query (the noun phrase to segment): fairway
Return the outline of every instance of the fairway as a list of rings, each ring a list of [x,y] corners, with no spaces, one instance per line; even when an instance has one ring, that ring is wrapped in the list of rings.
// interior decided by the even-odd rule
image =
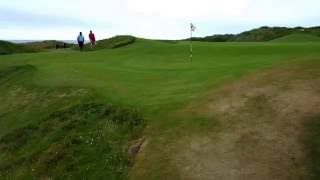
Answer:
[[[133,44],[115,49],[103,49],[95,51],[79,52],[71,49],[59,50],[52,50],[44,52],[7,55],[0,56],[0,140],[0,177],[25,178],[38,177],[43,178],[56,177],[97,179],[103,177],[114,179],[186,179],[184,175],[187,169],[180,170],[178,149],[186,139],[218,131],[221,126],[217,116],[203,116],[193,110],[205,108],[204,102],[213,96],[216,90],[229,83],[240,81],[248,77],[253,77],[258,73],[286,66],[290,67],[311,62],[317,67],[320,63],[320,42],[274,42],[246,43],[232,42],[224,43],[194,42],[193,46],[194,50],[193,61],[189,62],[189,41],[162,41],[142,39],[137,38]],[[106,140],[97,138],[95,129],[105,125],[99,118],[111,119],[115,116],[100,116],[100,112],[113,108],[122,110],[110,110],[114,112],[124,112],[132,119],[133,125],[109,125],[100,131],[107,131]],[[68,119],[78,116],[87,122],[61,135],[59,128],[48,134],[42,134],[41,128],[50,128],[53,124],[45,125],[43,121],[52,123],[63,122],[51,115],[58,112]],[[89,135],[98,144],[85,150],[87,140],[76,140],[78,151],[72,151],[66,146],[65,154],[61,156],[51,155],[65,148],[59,144],[65,142],[68,137],[80,137]],[[14,146],[3,143],[10,133],[19,132],[17,136],[25,136],[32,131],[32,137],[23,139]],[[140,152],[132,157],[127,157],[128,148],[137,141],[141,142]],[[111,156],[117,159],[106,162],[106,158]],[[108,149],[98,142],[109,143]],[[18,131],[29,126],[36,126],[36,130],[29,128]],[[83,110],[86,114],[73,115]],[[50,166],[44,168],[40,167],[49,162]],[[194,163],[192,159],[185,162]],[[143,119],[140,125],[140,115]],[[201,179],[195,175],[194,179]],[[112,126],[118,129],[113,131]],[[33,150],[37,143],[39,146]],[[68,164],[72,159],[72,165]]]

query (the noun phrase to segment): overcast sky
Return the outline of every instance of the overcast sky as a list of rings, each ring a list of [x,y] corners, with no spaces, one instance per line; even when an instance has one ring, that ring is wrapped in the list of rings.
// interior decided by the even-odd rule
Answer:
[[[0,0],[0,39],[14,40],[19,39],[29,40],[44,39],[73,40],[80,30],[86,34],[91,29],[94,31],[98,39],[106,38],[114,35],[127,34],[142,37],[156,39],[179,39],[189,37],[189,23],[192,22],[198,27],[194,36],[204,36],[219,33],[238,33],[245,30],[262,26],[315,26],[320,25],[320,0],[191,0],[193,1],[185,0]]]

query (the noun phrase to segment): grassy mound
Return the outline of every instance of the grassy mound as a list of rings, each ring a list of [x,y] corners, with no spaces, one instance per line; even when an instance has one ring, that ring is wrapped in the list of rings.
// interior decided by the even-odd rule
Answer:
[[[313,35],[308,34],[304,34],[300,33],[302,34],[293,34],[279,38],[273,40],[270,42],[320,42],[320,37]]]
[[[98,41],[94,49],[95,50],[108,49],[112,49],[121,47],[134,43],[136,39],[134,36],[122,35],[120,36],[116,36],[111,38]],[[88,51],[92,50],[90,45],[89,43],[85,45],[84,50]],[[80,49],[77,47],[73,48],[76,49]]]
[[[47,41],[34,42],[26,43],[23,45],[37,49],[43,49],[41,50],[50,49],[55,49],[57,44],[62,47],[64,43],[64,42],[53,40],[45,40]],[[71,45],[73,44],[65,43],[67,48],[69,48],[73,46]]]
[[[1,154],[0,167],[0,173],[2,177],[12,177],[26,179],[35,178],[44,179],[48,178],[79,179],[87,178],[92,179],[97,179],[109,177],[111,179],[119,179],[126,176],[127,169],[129,164],[126,144],[133,132],[141,125],[143,120],[139,113],[135,109],[122,108],[110,105],[91,103],[76,105],[64,110],[54,112],[36,124],[32,124],[15,130],[3,136],[0,140],[0,150]]]
[[[34,48],[23,46],[25,45],[16,44],[9,42],[0,40],[0,55],[3,55],[17,53],[26,53],[37,52],[38,50]]]
[[[81,88],[70,88],[66,87],[54,88],[41,87],[34,85],[33,79],[39,71],[37,67],[27,64],[10,66],[0,65],[0,90],[2,94],[0,97],[0,112],[7,112],[0,115],[0,179],[101,179],[105,178],[110,179],[125,179],[129,167],[131,163],[131,156],[127,153],[132,140],[134,140],[138,138],[143,128],[143,119],[141,114],[136,108],[117,106],[110,104],[96,102],[93,93],[89,90]]]
[[[116,36],[109,39],[101,40],[97,42],[96,50],[97,49],[108,49],[117,48],[131,44],[135,42],[135,37],[131,36],[127,36],[126,35],[122,36]]]

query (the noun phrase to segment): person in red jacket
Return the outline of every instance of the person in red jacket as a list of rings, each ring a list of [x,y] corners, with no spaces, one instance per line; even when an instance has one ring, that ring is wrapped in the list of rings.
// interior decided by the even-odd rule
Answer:
[[[92,33],[92,30],[90,30],[89,37],[89,39],[91,43],[91,48],[95,48],[94,47],[96,43],[95,35]]]

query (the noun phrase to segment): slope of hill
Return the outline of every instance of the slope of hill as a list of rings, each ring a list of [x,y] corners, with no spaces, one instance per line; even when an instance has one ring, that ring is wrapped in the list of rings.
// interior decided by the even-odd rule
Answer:
[[[16,44],[9,42],[0,40],[0,55],[3,55],[17,53],[26,53],[37,52],[38,50],[34,48],[23,46],[25,45]]]
[[[132,36],[124,35],[119,35],[121,36],[116,36],[111,38],[98,41],[96,48],[99,49],[108,49],[117,48],[128,45],[134,43],[136,38]]]
[[[87,51],[97,50],[106,49],[112,49],[121,47],[134,43],[136,39],[134,36],[124,35],[118,35],[120,36],[115,36],[111,38],[107,39],[100,40],[96,42],[96,45],[94,49],[91,49],[90,44],[90,43],[85,44],[84,50]],[[72,49],[78,49],[78,47],[76,46]]]
[[[320,42],[320,37],[313,35],[308,34],[304,34],[300,33],[301,34],[292,34],[279,38],[272,40],[270,41],[273,42]]]
[[[259,28],[248,31],[243,32],[239,34],[231,35],[233,34],[220,35],[216,35],[204,37],[203,38],[199,37],[197,37],[192,39],[198,41],[219,42],[265,42],[292,34],[301,33],[318,36],[320,36],[320,27],[313,27],[309,28],[299,27],[292,28],[280,27],[268,27],[264,26]]]

